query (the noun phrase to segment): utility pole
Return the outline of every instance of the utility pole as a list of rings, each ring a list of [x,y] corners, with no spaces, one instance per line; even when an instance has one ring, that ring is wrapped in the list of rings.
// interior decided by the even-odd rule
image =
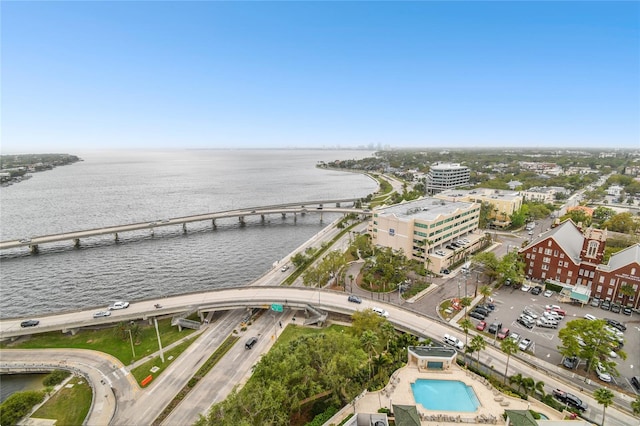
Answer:
[[[164,363],[164,357],[162,345],[158,327],[157,317],[154,317],[154,324],[156,332],[159,348],[159,349],[160,356],[162,363]]]
[[[128,334],[129,332],[131,347],[134,359],[136,357],[133,342],[131,329],[127,329]]]

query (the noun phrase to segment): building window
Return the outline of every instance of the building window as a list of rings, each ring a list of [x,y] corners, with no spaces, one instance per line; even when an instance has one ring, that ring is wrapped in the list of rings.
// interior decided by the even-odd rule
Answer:
[[[568,262],[564,262],[564,267],[567,268],[568,266]]]
[[[615,285],[615,278],[610,278],[610,285],[613,286]]]
[[[552,260],[548,257],[544,257],[543,259],[543,263],[550,263],[550,260]]]
[[[613,292],[613,289],[612,288],[608,288],[607,293],[608,296],[611,296]]]
[[[572,277],[572,272],[574,271],[569,270],[568,273],[568,277]]]
[[[550,256],[552,254],[552,250],[550,249],[545,249],[545,250],[544,254]]]
[[[564,259],[564,253],[560,253],[560,257],[559,255],[560,259]]]
[[[550,240],[548,240],[548,247],[551,247],[552,245],[552,241]]]
[[[554,257],[558,257],[558,251],[556,250],[554,250],[553,255]]]
[[[629,273],[633,276],[636,275],[636,268],[634,267],[632,268],[631,269],[631,273]]]
[[[600,293],[602,290],[602,286],[600,285],[598,285],[596,289],[597,293]]]
[[[601,284],[604,283],[605,278],[604,276],[600,276],[599,279],[599,281],[597,281]]]
[[[579,271],[578,275],[581,276],[584,274],[584,269],[580,268]]]
[[[527,259],[530,259],[531,255],[530,253],[527,253],[526,256]]]
[[[559,276],[562,272],[562,269],[561,268],[557,268],[557,273]]]
[[[549,270],[549,265],[545,264],[542,264],[541,267],[542,270],[545,271]]]
[[[587,257],[593,258],[596,257],[599,245],[599,242],[595,241],[589,241],[587,253]]]
[[[590,271],[589,276],[591,278],[595,277],[594,276],[594,271]]]

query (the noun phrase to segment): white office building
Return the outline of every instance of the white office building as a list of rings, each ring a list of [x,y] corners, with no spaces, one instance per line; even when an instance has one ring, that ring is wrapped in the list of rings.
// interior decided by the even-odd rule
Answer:
[[[431,166],[426,181],[427,194],[433,194],[452,188],[469,185],[470,177],[470,171],[468,167],[460,165],[459,163],[442,163]]]

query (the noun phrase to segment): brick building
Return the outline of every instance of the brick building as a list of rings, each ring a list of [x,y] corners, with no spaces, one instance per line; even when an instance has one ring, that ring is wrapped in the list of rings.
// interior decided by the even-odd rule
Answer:
[[[639,308],[640,300],[640,244],[634,245],[611,256],[607,264],[602,264],[608,231],[592,228],[582,229],[571,221],[567,220],[534,240],[527,246],[519,251],[525,263],[525,274],[531,278],[543,281],[549,280],[568,287],[575,286],[587,291],[591,296]],[[619,290],[624,286],[630,286],[634,291],[634,295],[626,296]]]

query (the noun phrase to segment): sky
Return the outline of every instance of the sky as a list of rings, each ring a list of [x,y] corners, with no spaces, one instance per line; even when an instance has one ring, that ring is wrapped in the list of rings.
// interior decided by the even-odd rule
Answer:
[[[0,153],[67,152],[94,149],[235,148],[420,147],[495,147],[640,148],[640,2],[593,1],[303,2],[43,1],[3,1],[0,6],[1,44]]]

